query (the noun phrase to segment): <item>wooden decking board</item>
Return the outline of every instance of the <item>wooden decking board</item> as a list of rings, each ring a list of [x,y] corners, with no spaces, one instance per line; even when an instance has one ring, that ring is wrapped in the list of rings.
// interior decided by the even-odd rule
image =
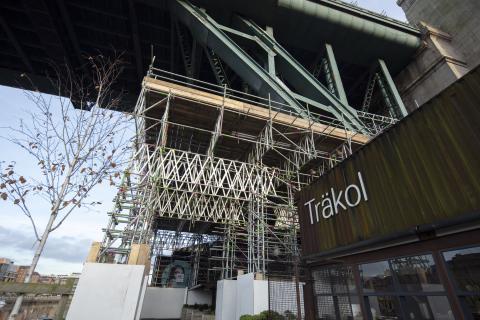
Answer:
[[[315,123],[311,125],[308,120],[290,115],[281,112],[275,111],[270,112],[268,109],[232,99],[211,93],[160,80],[147,77],[144,78],[145,87],[150,90],[166,93],[170,93],[176,96],[197,101],[217,107],[224,105],[224,109],[268,120],[271,116],[274,123],[295,127],[301,130],[307,130],[312,129],[314,133],[324,135],[333,138],[343,140],[351,138],[352,142],[361,145],[365,144],[370,140],[369,136],[348,131],[321,123]]]

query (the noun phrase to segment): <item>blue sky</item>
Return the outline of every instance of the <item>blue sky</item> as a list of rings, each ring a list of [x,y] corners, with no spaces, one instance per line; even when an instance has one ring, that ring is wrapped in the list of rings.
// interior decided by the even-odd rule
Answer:
[[[85,259],[92,241],[98,241],[102,239],[101,229],[107,224],[107,212],[112,208],[115,191],[112,187],[101,185],[94,192],[95,196],[92,200],[101,201],[102,205],[98,206],[91,210],[81,208],[77,211],[57,230],[52,234],[47,243],[46,248],[38,266],[37,271],[44,274],[67,274],[81,271],[83,262]],[[17,264],[30,264],[33,253],[33,231],[26,217],[13,205],[0,199],[0,257],[12,258]],[[23,111],[32,107],[31,103],[21,90],[0,86],[0,128],[15,125],[24,114]],[[0,139],[0,160],[17,162],[17,166],[25,176],[34,176],[36,167],[33,161],[14,145],[4,139]],[[386,11],[388,16],[404,21],[405,17],[402,11],[396,4],[396,0],[357,0],[358,5],[376,12]],[[48,206],[42,203],[38,203],[33,210],[40,226],[44,226],[48,218],[49,210]],[[0,129],[0,137],[10,134],[4,129]]]
[[[80,208],[57,230],[53,232],[47,242],[46,248],[38,266],[37,271],[44,274],[65,274],[82,271],[82,263],[85,259],[92,241],[101,240],[102,234],[101,230],[107,223],[107,211],[111,210],[113,205],[112,201],[115,194],[115,188],[105,185],[100,185],[93,193],[92,201],[101,201],[102,205],[97,206],[92,209]],[[16,206],[0,199],[0,257],[7,257],[22,265],[30,264],[33,253],[34,240],[32,227],[27,219]],[[0,86],[0,135],[4,137],[12,135],[5,127],[16,125],[22,117],[26,119],[26,110],[33,107],[32,102],[28,100],[22,90]],[[15,145],[4,139],[0,139],[0,159],[7,162],[16,161],[17,171],[28,177],[35,177],[38,173],[36,163]],[[49,206],[42,201],[36,201],[32,211],[38,222],[40,229],[46,224],[49,213]]]
[[[387,12],[387,16],[394,18],[401,21],[406,21],[405,15],[401,8],[396,4],[396,0],[355,0],[351,1],[345,1],[348,2],[353,2],[353,3],[357,2],[358,6],[366,8],[375,12],[381,13],[383,11]]]

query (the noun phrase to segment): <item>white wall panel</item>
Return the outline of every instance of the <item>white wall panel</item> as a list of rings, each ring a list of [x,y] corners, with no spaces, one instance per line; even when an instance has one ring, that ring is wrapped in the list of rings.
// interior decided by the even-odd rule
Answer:
[[[140,299],[142,295],[145,266],[139,265],[126,265],[94,263],[86,263],[84,267],[81,275],[67,315],[67,320],[129,320],[136,319]]]

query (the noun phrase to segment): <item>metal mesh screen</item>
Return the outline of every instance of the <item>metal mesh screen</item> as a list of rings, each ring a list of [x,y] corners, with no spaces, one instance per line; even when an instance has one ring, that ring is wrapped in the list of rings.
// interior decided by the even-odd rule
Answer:
[[[318,296],[316,300],[317,304],[317,313],[318,319],[333,320],[337,319],[336,318],[336,314],[334,305],[333,298],[332,296]]]
[[[314,281],[314,292],[316,296],[316,305],[317,319],[331,320],[335,319],[344,320],[353,319],[353,315],[349,293],[351,290],[351,284],[353,281],[353,274],[351,268],[343,266],[335,266],[317,269],[312,272],[312,276]]]
[[[275,320],[280,319],[290,320],[297,319],[297,313],[299,306],[301,313],[301,319],[305,319],[303,290],[305,283],[300,280],[298,283],[298,295],[297,294],[297,283],[294,276],[268,275],[269,305],[270,317]],[[299,298],[300,306],[298,304],[297,295]]]
[[[349,296],[337,296],[336,298],[337,300],[339,316],[340,316],[339,319],[353,319],[353,314],[352,310]]]

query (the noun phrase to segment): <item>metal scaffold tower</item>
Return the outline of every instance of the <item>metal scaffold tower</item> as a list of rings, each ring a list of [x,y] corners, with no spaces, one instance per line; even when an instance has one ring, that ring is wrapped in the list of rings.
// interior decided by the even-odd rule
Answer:
[[[289,108],[281,103],[231,89],[226,86],[218,86],[151,67],[145,80],[134,111],[137,132],[134,152],[118,192],[102,244],[99,261],[126,263],[132,244],[150,244],[152,258],[151,285],[164,285],[162,270],[174,256],[188,262],[192,270],[189,285],[205,284],[220,279],[235,277],[239,271],[265,273],[271,268],[291,269],[299,254],[299,227],[294,194],[370,140],[373,135],[396,121],[393,119],[360,112],[358,117],[370,134],[352,130],[339,119],[311,112],[307,104],[302,105],[303,112]]]

